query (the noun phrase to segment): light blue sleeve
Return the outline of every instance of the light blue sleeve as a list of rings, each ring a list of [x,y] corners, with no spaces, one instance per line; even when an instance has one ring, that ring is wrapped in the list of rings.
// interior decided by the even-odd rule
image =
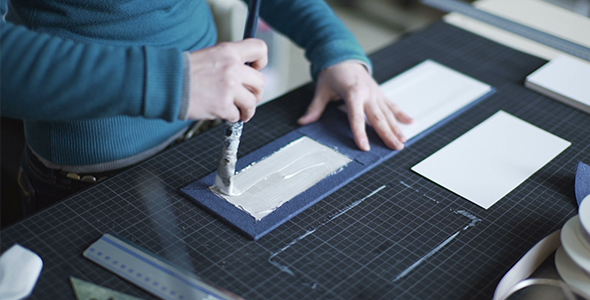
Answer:
[[[306,57],[311,63],[312,78],[316,79],[320,71],[335,64],[348,60],[355,60],[363,62],[371,69],[371,63],[355,37],[327,4],[322,0],[261,0],[261,16],[267,23],[293,40],[296,44],[305,49]]]
[[[6,21],[3,17],[0,22],[1,38],[1,115],[7,117],[34,120],[59,121],[89,119],[118,115],[141,116],[152,118],[158,118],[170,121],[178,119],[183,95],[184,83],[184,61],[182,52],[177,49],[163,49],[151,47],[118,47],[76,42],[33,31]],[[4,17],[8,10],[8,0],[1,0],[0,12]]]

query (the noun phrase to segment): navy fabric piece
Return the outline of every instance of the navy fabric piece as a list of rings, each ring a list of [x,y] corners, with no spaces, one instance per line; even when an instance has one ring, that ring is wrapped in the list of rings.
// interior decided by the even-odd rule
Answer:
[[[577,168],[575,182],[575,192],[576,198],[578,205],[581,205],[582,201],[586,196],[590,195],[590,166],[579,161]]]
[[[297,139],[305,135],[349,157],[354,160],[337,173],[330,175],[307,190],[296,196],[279,207],[271,213],[257,222],[254,217],[238,208],[226,200],[207,189],[215,183],[216,171],[180,190],[192,200],[253,240],[258,239],[340,188],[399,152],[388,149],[371,127],[367,128],[371,149],[367,152],[361,151],[356,147],[346,114],[333,107],[324,113],[320,121],[302,127],[288,134],[239,159],[236,166],[236,170],[241,170],[245,167],[270,155]],[[406,143],[406,147],[411,146],[413,143],[486,98],[495,92],[493,88],[489,93],[474,101],[440,122],[411,139]]]
[[[352,175],[364,173],[365,166],[353,160],[339,172],[324,179],[317,184],[288,201],[271,213],[257,222],[254,217],[238,208],[226,200],[211,192],[208,188],[214,185],[216,172],[214,172],[180,190],[195,202],[254,240],[256,240],[338,189],[358,176]],[[285,146],[303,136],[298,131],[294,131],[239,159],[235,169],[240,170],[252,163],[257,162],[279,150]]]

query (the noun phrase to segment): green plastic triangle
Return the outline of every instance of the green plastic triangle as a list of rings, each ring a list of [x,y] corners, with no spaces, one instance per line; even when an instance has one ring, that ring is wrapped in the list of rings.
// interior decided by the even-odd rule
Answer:
[[[78,300],[142,300],[139,298],[131,296],[91,283],[72,277],[70,277],[71,284]]]

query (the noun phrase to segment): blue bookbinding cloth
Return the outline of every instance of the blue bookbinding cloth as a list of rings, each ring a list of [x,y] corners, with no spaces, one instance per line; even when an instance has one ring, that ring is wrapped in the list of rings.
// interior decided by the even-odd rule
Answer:
[[[582,201],[586,196],[590,195],[590,166],[579,161],[577,168],[575,180],[575,194],[578,205],[581,205]]]
[[[307,190],[301,193],[277,208],[276,210],[258,221],[248,213],[240,209],[221,197],[207,189],[215,183],[216,171],[201,179],[181,189],[182,193],[201,206],[253,240],[258,239],[348,183],[398,153],[388,148],[381,140],[372,128],[368,128],[371,150],[367,152],[359,150],[355,144],[346,113],[334,108],[325,112],[320,121],[304,126],[285,135],[238,160],[235,170],[239,170],[272,154],[300,137],[307,136],[351,158],[351,162],[340,171],[325,178]],[[409,140],[405,145],[408,147],[421,138],[494,93],[493,88],[489,93],[474,101],[435,125]]]

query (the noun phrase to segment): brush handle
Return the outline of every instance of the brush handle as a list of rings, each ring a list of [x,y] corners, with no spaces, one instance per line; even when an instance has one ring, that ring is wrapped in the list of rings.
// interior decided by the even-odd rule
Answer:
[[[231,195],[236,193],[233,189],[231,180],[235,172],[235,165],[237,161],[237,155],[244,122],[242,120],[235,123],[226,122],[225,137],[221,158],[216,179],[215,185],[223,194]],[[258,21],[260,5],[261,0],[251,0],[249,6],[248,15],[245,27],[244,35],[244,39],[255,37]]]
[[[251,38],[255,37],[256,29],[257,31],[258,19],[259,13],[261,0],[251,0],[250,3],[245,28],[243,39]]]
[[[235,167],[237,160],[237,155],[244,122],[240,121],[235,123],[227,123],[225,130],[225,137],[223,145],[222,155],[219,166],[215,182],[215,185],[220,192],[227,195],[235,195],[239,191],[235,191],[231,180],[235,172]]]

